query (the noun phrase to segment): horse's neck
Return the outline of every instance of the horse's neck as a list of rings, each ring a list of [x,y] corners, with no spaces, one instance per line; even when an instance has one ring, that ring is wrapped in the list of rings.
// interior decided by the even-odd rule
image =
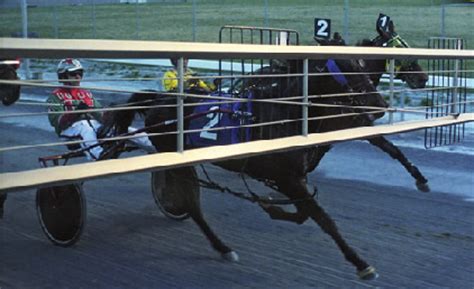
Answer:
[[[366,60],[366,66],[365,71],[369,73],[370,73],[369,76],[375,87],[377,87],[379,83],[383,73],[385,73],[385,65],[386,61],[382,59],[375,59],[373,60]]]

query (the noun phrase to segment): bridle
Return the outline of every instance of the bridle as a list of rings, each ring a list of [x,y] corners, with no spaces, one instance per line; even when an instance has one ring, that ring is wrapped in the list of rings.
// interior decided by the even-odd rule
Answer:
[[[325,68],[331,75],[336,82],[342,87],[345,92],[349,93],[349,95],[343,98],[343,101],[337,101],[336,104],[343,105],[340,109],[341,114],[349,112],[350,113],[355,113],[360,111],[361,109],[356,106],[364,106],[368,104],[361,100],[359,93],[363,94],[367,92],[367,83],[372,84],[372,81],[367,77],[363,77],[363,79],[354,83],[349,81],[341,71],[337,63],[333,59],[329,59],[325,64]],[[374,120],[367,114],[360,115],[356,115],[352,117],[355,122],[361,119],[365,124],[366,120],[370,122]]]
[[[407,42],[397,34],[395,33],[387,40],[386,38],[379,36],[372,40],[372,43],[377,47],[405,48],[410,48]],[[403,59],[401,60],[395,60],[395,65],[394,70],[396,78],[400,78],[400,74],[402,70],[406,71],[407,70],[411,70],[410,68],[417,64],[416,60],[407,60]],[[387,59],[385,65],[385,69],[387,72],[390,71],[390,61],[391,60]]]

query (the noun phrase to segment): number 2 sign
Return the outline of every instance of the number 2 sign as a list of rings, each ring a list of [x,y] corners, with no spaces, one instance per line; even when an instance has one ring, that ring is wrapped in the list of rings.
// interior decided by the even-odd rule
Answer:
[[[314,22],[315,28],[314,33],[314,37],[319,38],[329,39],[330,37],[330,28],[331,20],[329,19],[325,19],[315,18]]]

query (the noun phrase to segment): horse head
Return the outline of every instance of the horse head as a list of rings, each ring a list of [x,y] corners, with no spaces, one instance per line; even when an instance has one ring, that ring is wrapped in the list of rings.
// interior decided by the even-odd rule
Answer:
[[[424,88],[429,77],[415,59],[403,59],[395,61],[395,78],[400,79],[405,82],[406,82],[409,87],[414,89],[419,88]],[[387,31],[380,29],[376,29],[379,35],[371,41],[364,40],[362,44],[364,46],[384,47],[401,48],[409,48],[409,46],[403,38],[395,32],[395,27],[392,21],[390,20]],[[386,60],[385,71],[389,71],[389,60]]]
[[[0,84],[0,98],[3,104],[7,106],[12,104],[18,100],[20,96],[20,85],[4,84]],[[15,67],[6,61],[0,60],[0,79],[7,80],[17,80],[19,79],[17,75]]]

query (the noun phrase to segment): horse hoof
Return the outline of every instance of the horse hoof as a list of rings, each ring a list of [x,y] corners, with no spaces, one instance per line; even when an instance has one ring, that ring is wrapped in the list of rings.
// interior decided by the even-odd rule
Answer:
[[[357,273],[360,279],[365,280],[373,280],[377,279],[379,275],[377,273],[374,267],[370,266],[362,270]]]
[[[427,183],[423,183],[418,181],[417,180],[416,185],[419,191],[426,192],[430,192],[430,189]]]
[[[232,262],[237,262],[239,261],[239,257],[237,253],[233,251],[230,251],[230,252],[223,254],[222,253],[222,257],[227,261]]]

